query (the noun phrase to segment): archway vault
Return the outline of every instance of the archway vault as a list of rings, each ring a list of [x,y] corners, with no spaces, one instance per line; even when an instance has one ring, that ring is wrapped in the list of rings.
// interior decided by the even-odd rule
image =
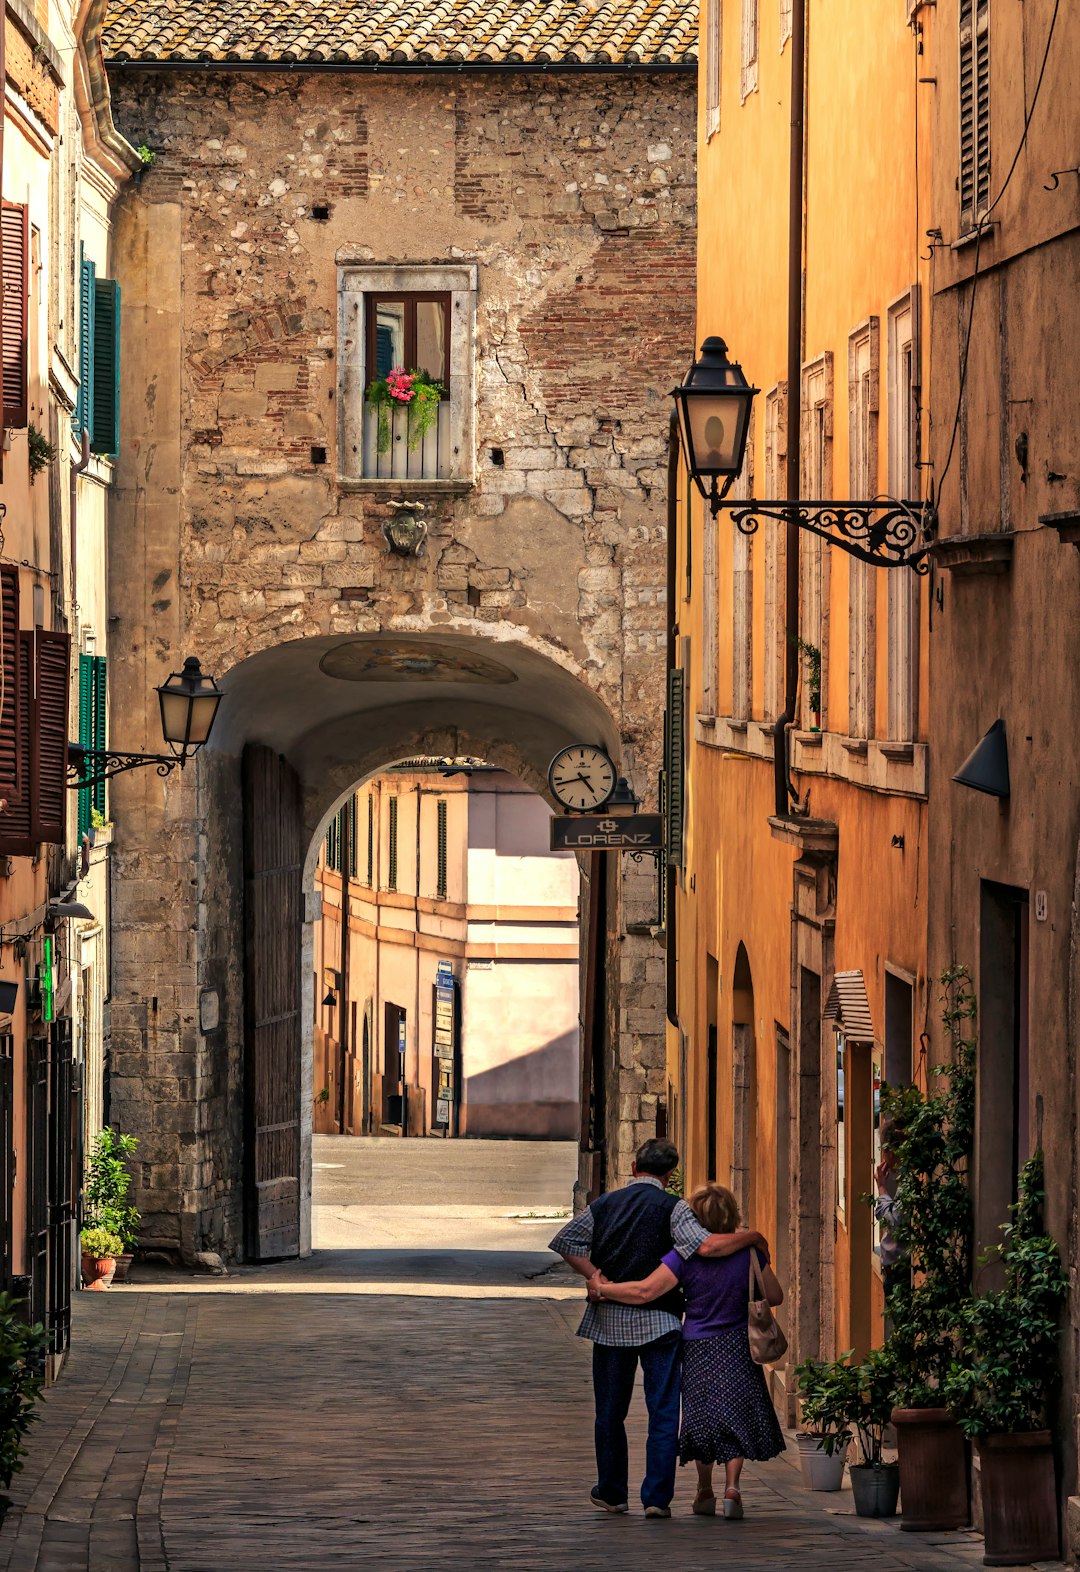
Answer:
[[[318,912],[313,873],[323,832],[337,806],[358,784],[405,757],[472,756],[503,767],[546,796],[548,761],[559,748],[578,739],[602,743],[622,766],[619,727],[580,670],[521,641],[437,630],[306,638],[280,644],[241,661],[223,677],[227,702],[199,770],[199,817],[216,855],[199,864],[198,947],[199,991],[213,996],[221,1024],[218,1056],[227,1067],[228,1094],[216,1130],[206,1129],[205,1162],[223,1182],[213,1212],[198,1225],[202,1239],[220,1234],[226,1250],[260,1257],[310,1248],[311,1143],[314,925]],[[260,1058],[268,1043],[275,1057],[269,1072]],[[295,977],[295,986],[278,986],[285,970]]]

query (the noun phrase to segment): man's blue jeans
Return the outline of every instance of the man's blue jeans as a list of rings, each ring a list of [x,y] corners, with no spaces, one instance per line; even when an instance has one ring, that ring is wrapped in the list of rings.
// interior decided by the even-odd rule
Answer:
[[[673,1332],[639,1347],[613,1347],[593,1344],[593,1377],[596,1413],[595,1434],[599,1497],[613,1506],[628,1501],[628,1455],[625,1421],[631,1401],[637,1366],[640,1361],[649,1420],[645,1476],[640,1494],[643,1506],[667,1507],[673,1498],[678,1446],[681,1361],[681,1333]]]

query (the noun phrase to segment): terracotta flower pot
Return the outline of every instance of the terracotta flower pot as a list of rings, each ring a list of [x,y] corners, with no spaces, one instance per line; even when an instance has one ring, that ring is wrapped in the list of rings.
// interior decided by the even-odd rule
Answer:
[[[893,1409],[891,1420],[896,1429],[902,1506],[901,1529],[909,1531],[944,1531],[966,1526],[970,1520],[967,1446],[963,1433],[945,1408]]]
[[[984,1565],[1011,1566],[1058,1559],[1060,1552],[1058,1504],[1051,1432],[1047,1430],[1037,1432],[987,1435],[976,1442],[980,1465],[985,1543]]]
[[[116,1262],[112,1257],[96,1257],[84,1251],[81,1256],[81,1270],[84,1287],[90,1291],[104,1291],[110,1286],[115,1272]]]

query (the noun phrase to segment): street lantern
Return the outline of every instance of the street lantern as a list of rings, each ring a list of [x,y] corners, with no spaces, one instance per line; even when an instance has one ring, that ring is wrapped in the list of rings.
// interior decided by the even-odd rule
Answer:
[[[156,690],[159,696],[163,737],[182,763],[208,740],[223,694],[212,677],[202,673],[198,657],[187,657],[182,672],[172,674]]]
[[[748,438],[753,399],[760,390],[749,385],[739,365],[728,360],[726,342],[712,335],[701,346],[700,358],[694,362],[684,382],[672,391],[678,414],[682,444],[688,470],[703,496],[717,502],[742,470]]]
[[[167,777],[177,766],[181,767],[207,743],[223,695],[214,678],[203,673],[197,657],[187,657],[181,672],[173,672],[156,690],[159,699],[163,737],[172,751],[170,755],[127,752],[111,749],[91,749],[73,741],[68,744],[68,789],[80,790],[99,784],[127,771],[152,765],[160,777]]]

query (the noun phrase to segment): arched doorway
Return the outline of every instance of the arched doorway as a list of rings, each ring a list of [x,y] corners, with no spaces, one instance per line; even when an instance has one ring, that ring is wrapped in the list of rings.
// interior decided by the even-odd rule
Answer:
[[[757,1054],[753,979],[745,946],[740,942],[736,956],[733,979],[732,1024],[733,1131],[731,1166],[733,1190],[739,1202],[743,1219],[751,1226],[755,1226],[757,1194]]]
[[[587,678],[569,656],[530,639],[419,632],[324,635],[273,646],[238,664],[222,678],[227,697],[211,744],[185,779],[164,787],[184,876],[174,884],[169,927],[181,935],[174,974],[187,990],[193,1096],[171,1113],[178,1152],[155,1224],[160,1245],[186,1255],[205,1249],[262,1259],[310,1249],[312,1041],[316,1005],[313,936],[317,913],[315,870],[328,825],[355,784],[407,757],[481,758],[546,796],[546,765],[561,747],[580,739],[602,744],[634,784],[633,752]],[[614,855],[595,853],[582,863],[580,908],[584,957],[578,1024],[580,1053],[579,1199],[626,1175],[634,1147],[663,1115],[658,1096],[639,1095],[631,1117],[625,1110],[636,1069],[626,1061],[628,1042],[643,1063],[660,1049],[650,1043],[639,982],[656,943],[648,927],[656,892]],[[123,1126],[156,1148],[153,1095],[141,1093],[123,1107]],[[119,944],[133,950],[143,929],[136,891],[119,891],[116,910]],[[128,845],[143,831],[161,856],[160,808],[127,818]],[[372,1077],[379,1066],[375,1024],[368,1012],[361,1048]],[[130,995],[145,989],[145,973],[132,966],[120,976]],[[155,994],[142,1041],[147,1044],[161,1000]],[[630,1007],[637,1012],[632,1040],[620,1024]],[[657,989],[656,1044],[662,1043],[662,1001]],[[131,797],[161,788],[134,782]]]

